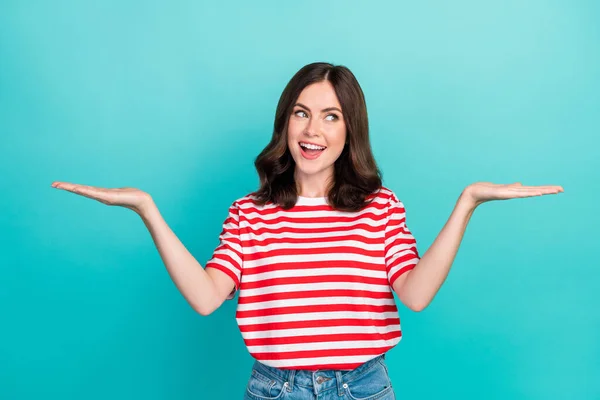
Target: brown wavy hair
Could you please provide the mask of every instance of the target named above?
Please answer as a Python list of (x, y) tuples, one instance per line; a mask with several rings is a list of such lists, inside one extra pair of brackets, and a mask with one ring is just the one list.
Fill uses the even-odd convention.
[(295, 163), (287, 144), (287, 127), (294, 105), (303, 89), (311, 84), (327, 80), (332, 84), (341, 106), (347, 132), (346, 144), (342, 152), (334, 164), (334, 178), (328, 191), (327, 198), (329, 205), (335, 209), (345, 211), (357, 211), (368, 204), (367, 197), (382, 186), (382, 175), (376, 164), (370, 145), (367, 109), (363, 92), (355, 76), (347, 67), (323, 62), (315, 62), (302, 67), (289, 81), (282, 93), (277, 106), (272, 137), (268, 144), (256, 158), (254, 163), (260, 179), (260, 188), (254, 194), (257, 199), (257, 203), (263, 205), (270, 201), (279, 205), (285, 210), (295, 206), (298, 197), (297, 188), (294, 177)]

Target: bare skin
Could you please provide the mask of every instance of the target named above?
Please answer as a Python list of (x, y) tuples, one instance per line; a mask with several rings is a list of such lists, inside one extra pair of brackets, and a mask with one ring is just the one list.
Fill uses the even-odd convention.
[(501, 200), (549, 195), (564, 192), (563, 187), (554, 185), (544, 186), (524, 186), (519, 182), (511, 184), (496, 184), (489, 182), (476, 182), (465, 188), (461, 194), (448, 220), (432, 244), (422, 256), (414, 268), (401, 275), (394, 283), (393, 287), (401, 301), (409, 308), (414, 311), (421, 311), (429, 305), (447, 277), (457, 253), (468, 223), (473, 213), (478, 206), (488, 201)]
[[(214, 268), (204, 269), (188, 251), (162, 218), (150, 195), (142, 190), (128, 187), (118, 188), (104, 188), (65, 182), (54, 182), (51, 187), (74, 193), (100, 202), (107, 205), (129, 208), (140, 216), (148, 228), (164, 263), (173, 281), (191, 306), (202, 315), (209, 315), (222, 304), (234, 288), (234, 283), (226, 274)], [(402, 275), (394, 284), (394, 288), (403, 304), (415, 311), (421, 311), (430, 303), (446, 278), (457, 252), (468, 222), (476, 207), (488, 201), (540, 196), (565, 192), (561, 186), (524, 186), (520, 183), (506, 184), (496, 184), (489, 182), (477, 182), (468, 186), (462, 193), (451, 216), (440, 233), (414, 269)]]
[(150, 233), (169, 274), (179, 290), (194, 310), (203, 315), (209, 315), (223, 303), (234, 288), (234, 284), (230, 277), (215, 268), (204, 269), (185, 247), (165, 222), (157, 208), (151, 196), (147, 193), (138, 189), (129, 187), (119, 188), (104, 188), (65, 182), (54, 182), (51, 187), (74, 193), (100, 202), (107, 205), (124, 207), (133, 210), (142, 218)]
[[(191, 306), (202, 315), (208, 315), (220, 306), (234, 289), (234, 282), (229, 276), (215, 268), (204, 269), (189, 252), (165, 222), (149, 194), (135, 188), (105, 188), (62, 182), (53, 182), (52, 187), (93, 199), (107, 205), (125, 207), (134, 211), (141, 217), (150, 232), (161, 257), (173, 281)], [(341, 105), (333, 87), (327, 80), (309, 85), (299, 95), (288, 124), (288, 147), (296, 163), (294, 177), (300, 195), (308, 197), (321, 197), (326, 195), (328, 186), (332, 180), (335, 162), (345, 146), (348, 133), (345, 124)], [(468, 222), (476, 207), (488, 201), (556, 194), (565, 190), (560, 186), (524, 186), (519, 183), (509, 184), (496, 184), (489, 182), (476, 182), (464, 189), (451, 216), (434, 242), (413, 269), (396, 280), (393, 287), (402, 302), (413, 310), (420, 311), (430, 303), (444, 281), (456, 255)], [(300, 149), (302, 141), (326, 148), (318, 159), (310, 160), (303, 157)]]

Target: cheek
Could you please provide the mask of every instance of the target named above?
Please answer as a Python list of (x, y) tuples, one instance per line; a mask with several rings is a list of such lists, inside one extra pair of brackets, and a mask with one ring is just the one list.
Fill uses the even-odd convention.
[(295, 132), (293, 133), (301, 132), (304, 128), (304, 124), (301, 119), (296, 118), (292, 116), (289, 120), (288, 123), (288, 132)]
[(343, 148), (345, 144), (346, 138), (346, 131), (345, 127), (339, 127), (332, 131), (330, 137), (330, 142), (334, 147), (339, 148)]
[(288, 125), (287, 132), (287, 136), (288, 142), (296, 141), (300, 131), (302, 131), (298, 124), (291, 121)]

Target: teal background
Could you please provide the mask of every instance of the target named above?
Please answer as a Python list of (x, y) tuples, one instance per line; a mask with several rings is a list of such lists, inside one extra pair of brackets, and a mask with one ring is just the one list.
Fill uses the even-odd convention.
[(444, 225), (463, 187), (477, 181), (564, 186), (564, 194), (486, 203), (475, 211), (446, 283), (426, 311), (415, 314), (399, 303), (404, 339), (387, 355), (397, 396), (403, 399), (600, 399), (600, 349), (598, 215), (599, 178), (600, 6), (594, 1), (414, 2), (259, 2), (31, 1), (4, 0), (0, 5), (0, 236), (0, 399), (241, 399), (252, 365), (234, 320), (236, 301), (228, 302), (207, 318), (194, 313), (172, 283), (141, 219), (128, 209), (112, 207), (49, 187), (56, 180), (108, 187), (134, 186), (150, 192), (171, 228), (203, 265), (210, 258), (231, 202), (258, 187), (253, 160), (270, 138), (276, 104), (285, 84), (300, 67), (316, 60), (347, 65), (356, 75), (367, 97), (373, 149), (386, 183), (407, 206), (407, 221), (423, 254)]

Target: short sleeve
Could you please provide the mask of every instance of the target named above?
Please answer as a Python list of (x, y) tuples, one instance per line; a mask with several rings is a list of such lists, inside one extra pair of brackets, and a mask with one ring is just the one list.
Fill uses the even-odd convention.
[(392, 193), (388, 205), (386, 218), (385, 235), (385, 260), (388, 279), (391, 287), (401, 275), (415, 267), (420, 258), (417, 248), (416, 241), (409, 229), (406, 223), (406, 212), (403, 203)]
[(235, 289), (228, 295), (227, 300), (233, 299), (235, 294), (239, 287), (243, 266), (243, 251), (240, 237), (239, 222), (239, 208), (236, 201), (229, 208), (228, 215), (223, 224), (222, 230), (219, 239), (219, 244), (215, 249), (211, 258), (206, 264), (205, 268), (216, 268), (228, 275), (235, 282)]

